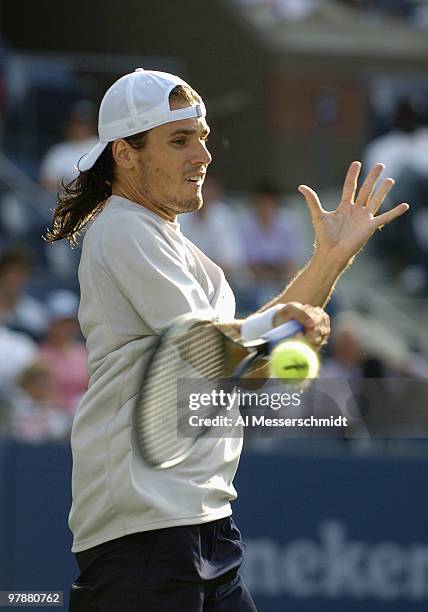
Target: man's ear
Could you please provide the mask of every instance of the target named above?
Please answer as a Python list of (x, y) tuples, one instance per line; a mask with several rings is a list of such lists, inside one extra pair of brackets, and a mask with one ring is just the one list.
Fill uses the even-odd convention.
[(130, 169), (134, 166), (134, 161), (133, 149), (124, 139), (120, 139), (113, 142), (112, 149), (112, 154), (113, 158), (117, 165), (125, 169)]

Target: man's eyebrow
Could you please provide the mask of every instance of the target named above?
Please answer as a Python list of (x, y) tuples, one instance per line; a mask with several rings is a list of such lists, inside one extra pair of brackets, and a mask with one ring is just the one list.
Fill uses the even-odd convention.
[(198, 133), (199, 131), (203, 136), (207, 136), (210, 132), (209, 128), (205, 128), (201, 130), (197, 130), (196, 128), (185, 129), (181, 128), (169, 134), (169, 137), (173, 137), (179, 135), (193, 135)]

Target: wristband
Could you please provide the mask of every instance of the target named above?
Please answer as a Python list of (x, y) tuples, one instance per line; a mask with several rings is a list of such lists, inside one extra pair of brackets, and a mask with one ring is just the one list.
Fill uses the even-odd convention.
[(273, 306), (262, 312), (256, 313), (244, 319), (241, 325), (241, 336), (244, 341), (250, 341), (258, 339), (271, 329), (272, 329), (275, 314), (283, 308), (284, 304), (278, 304)]

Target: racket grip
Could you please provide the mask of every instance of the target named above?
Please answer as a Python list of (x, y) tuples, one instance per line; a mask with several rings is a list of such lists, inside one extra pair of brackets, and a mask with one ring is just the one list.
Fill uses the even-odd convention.
[(273, 328), (263, 335), (262, 339), (272, 344), (276, 344), (280, 342), (296, 335), (304, 330), (303, 326), (295, 320), (290, 320), (278, 326)]

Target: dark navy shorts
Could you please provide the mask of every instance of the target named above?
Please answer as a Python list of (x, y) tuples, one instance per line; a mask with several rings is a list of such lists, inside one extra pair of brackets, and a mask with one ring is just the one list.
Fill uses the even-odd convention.
[(243, 553), (243, 546), (240, 533), (230, 516), (216, 521), (198, 525), (174, 527), (133, 534), (104, 543), (94, 548), (75, 554), (81, 573), (78, 579), (71, 587), (69, 612), (256, 612), (255, 605), (239, 574)]

